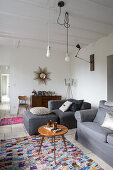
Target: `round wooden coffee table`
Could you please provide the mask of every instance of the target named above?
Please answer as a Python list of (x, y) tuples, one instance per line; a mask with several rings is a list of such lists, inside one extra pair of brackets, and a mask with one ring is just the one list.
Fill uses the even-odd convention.
[(42, 136), (41, 142), (38, 154), (40, 154), (41, 147), (45, 136), (50, 137), (52, 137), (52, 142), (54, 137), (54, 159), (56, 163), (55, 154), (55, 136), (60, 136), (61, 135), (64, 142), (64, 144), (67, 152), (67, 150), (65, 141), (64, 134), (66, 134), (68, 132), (68, 128), (65, 126), (61, 125), (57, 125), (58, 128), (63, 129), (59, 132), (57, 132), (55, 133), (51, 131), (46, 129), (44, 126), (47, 126), (46, 125), (42, 126), (38, 129), (38, 131)]

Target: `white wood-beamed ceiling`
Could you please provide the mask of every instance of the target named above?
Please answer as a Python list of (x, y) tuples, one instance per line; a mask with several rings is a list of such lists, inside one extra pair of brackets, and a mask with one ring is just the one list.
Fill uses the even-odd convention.
[[(47, 44), (48, 34), (48, 23), (49, 21), (50, 35), (50, 43), (53, 44), (66, 45), (66, 29), (62, 26), (57, 25), (57, 18), (59, 13), (58, 0), (0, 0), (0, 44), (4, 45), (6, 44), (10, 44), (12, 41), (18, 43), (18, 40), (20, 40), (21, 44), (33, 46), (36, 44), (43, 43)], [(62, 9), (61, 21), (64, 19), (64, 14), (67, 10), (69, 12), (70, 24), (71, 26), (69, 30), (69, 46), (76, 46), (77, 42), (81, 44), (81, 46), (87, 45), (113, 32), (113, 0), (64, 0), (65, 5)]]

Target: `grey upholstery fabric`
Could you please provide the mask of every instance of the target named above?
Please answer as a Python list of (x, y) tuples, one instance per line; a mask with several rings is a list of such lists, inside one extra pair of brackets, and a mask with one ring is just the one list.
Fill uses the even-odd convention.
[(103, 142), (98, 140), (97, 138), (93, 137), (94, 136), (92, 132), (92, 136), (89, 136), (88, 132), (87, 132), (85, 128), (85, 131), (82, 125), (84, 123), (80, 123), (80, 121), (77, 125), (77, 140), (83, 145), (89, 149), (104, 160), (105, 161), (111, 166), (113, 167), (113, 145)]
[(82, 122), (81, 124), (81, 128), (83, 128), (85, 133), (90, 137), (95, 139), (99, 141), (106, 142), (107, 142), (107, 135), (113, 132), (113, 131), (109, 130), (109, 129), (101, 127), (98, 123), (90, 122)]
[[(73, 101), (74, 103), (75, 99), (67, 99), (65, 100), (52, 100), (48, 101), (48, 107), (50, 110), (54, 110), (59, 109), (64, 102), (68, 100), (71, 101)], [(83, 102), (81, 108), (81, 110), (90, 109), (91, 108), (91, 104), (87, 102)]]
[(48, 108), (51, 110), (59, 109), (61, 106), (66, 100), (51, 100), (49, 101), (48, 102)]
[(58, 122), (58, 118), (56, 114), (52, 113), (44, 115), (35, 115), (33, 114), (29, 111), (25, 111), (23, 116), (23, 120), (25, 127), (27, 131), (30, 135), (37, 135), (38, 133), (38, 128), (43, 125), (47, 124), (48, 119), (49, 120), (52, 120), (54, 122)]
[(80, 110), (90, 109), (91, 108), (91, 104), (87, 102), (83, 102), (83, 103)]
[(78, 123), (79, 122), (93, 122), (94, 119), (97, 113), (97, 109), (90, 109), (86, 110), (82, 110), (75, 112), (75, 117)]
[[(48, 102), (48, 108), (54, 112), (55, 113), (56, 113), (59, 118), (60, 125), (61, 124), (66, 126), (70, 129), (78, 127), (77, 126), (77, 121), (76, 121), (74, 116), (74, 112), (70, 111), (63, 112), (60, 110), (59, 109), (59, 108), (64, 102), (68, 100), (73, 102), (78, 101), (74, 99), (68, 99), (66, 100), (52, 100)], [(83, 102), (81, 108), (84, 109), (89, 109), (91, 108), (91, 104), (86, 102)], [(81, 101), (82, 100), (77, 100), (79, 101), (77, 102)]]
[(107, 138), (107, 142), (111, 145), (113, 145), (113, 134), (108, 134)]
[[(99, 105), (99, 109), (94, 110), (90, 109), (92, 110), (77, 111), (75, 114), (75, 118), (77, 119), (77, 129), (75, 137), (76, 141), (77, 140), (81, 143), (86, 147), (92, 151), (99, 156), (110, 165), (113, 167), (113, 131), (106, 128), (101, 127), (102, 122), (103, 124), (104, 117), (106, 114), (106, 112), (113, 113), (113, 107), (108, 106), (104, 105), (105, 101), (103, 100), (101, 100)], [(97, 123), (98, 122), (100, 123)]]
[(70, 129), (73, 129), (71, 128), (75, 127), (76, 123), (76, 121), (74, 117), (74, 112), (71, 111), (63, 112), (61, 110), (57, 109), (52, 111), (55, 113), (56, 113), (56, 114), (59, 118), (59, 120), (60, 124), (66, 126)]
[(94, 120), (94, 122), (96, 122), (100, 124), (102, 124), (104, 121), (105, 115), (106, 117), (106, 112), (113, 114), (113, 107), (108, 106), (104, 105), (105, 101), (103, 100), (101, 101), (100, 102), (97, 114)]

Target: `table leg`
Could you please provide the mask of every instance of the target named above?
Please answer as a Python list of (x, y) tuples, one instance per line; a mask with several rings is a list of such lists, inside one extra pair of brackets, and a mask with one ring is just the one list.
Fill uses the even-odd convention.
[(67, 151), (65, 140), (64, 133), (62, 136), (62, 140), (63, 139), (66, 150)]
[(41, 142), (38, 154), (40, 154), (41, 147), (44, 139), (44, 136), (42, 136)]
[(54, 158), (56, 164), (55, 152), (55, 135), (54, 137)]

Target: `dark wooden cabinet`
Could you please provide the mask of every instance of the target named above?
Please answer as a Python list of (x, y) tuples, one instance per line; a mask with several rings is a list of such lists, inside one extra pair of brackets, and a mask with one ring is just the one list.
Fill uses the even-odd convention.
[(30, 99), (30, 106), (33, 107), (48, 107), (48, 101), (51, 100), (61, 100), (61, 96), (31, 96)]

